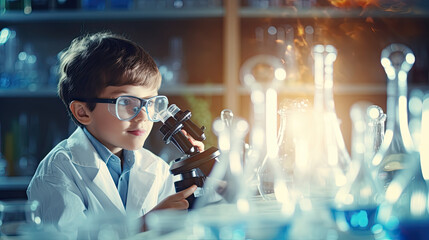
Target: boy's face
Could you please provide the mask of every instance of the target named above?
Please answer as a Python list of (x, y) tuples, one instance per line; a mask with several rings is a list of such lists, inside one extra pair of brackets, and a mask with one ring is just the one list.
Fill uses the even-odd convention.
[[(91, 123), (85, 126), (91, 134), (111, 151), (116, 154), (123, 149), (132, 150), (136, 150), (142, 147), (150, 132), (154, 124), (149, 120), (144, 107), (136, 117), (128, 121), (122, 121), (108, 111), (108, 103), (97, 103), (95, 108), (91, 114)], [(121, 86), (107, 86), (97, 98), (109, 98), (114, 99), (120, 96), (128, 95), (143, 98), (148, 98), (158, 95), (157, 89), (149, 89), (143, 86), (127, 85)]]

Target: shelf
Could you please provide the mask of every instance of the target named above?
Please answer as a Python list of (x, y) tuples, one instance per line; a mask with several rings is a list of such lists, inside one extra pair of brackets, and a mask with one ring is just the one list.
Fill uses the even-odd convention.
[[(224, 94), (224, 88), (222, 84), (209, 84), (205, 85), (197, 84), (192, 85), (163, 85), (159, 91), (160, 94), (172, 96), (177, 96), (189, 94), (200, 95), (220, 95)], [(25, 89), (0, 89), (0, 98), (4, 98), (19, 97), (33, 98), (42, 97), (57, 97), (57, 88), (46, 88), (32, 91)]]
[(240, 9), (240, 16), (244, 18), (365, 18), (369, 17), (386, 18), (392, 17), (397, 18), (429, 18), (429, 9), (411, 9), (402, 12), (398, 11), (384, 11), (380, 9), (342, 9), (330, 7), (325, 8), (298, 9), (291, 7), (286, 7), (268, 8), (264, 9), (258, 8), (244, 7)]
[(57, 89), (55, 88), (42, 88), (44, 89), (39, 89), (31, 91), (26, 89), (0, 89), (0, 98), (9, 97), (26, 97), (30, 98), (35, 97), (57, 97)]
[(31, 180), (32, 177), (30, 176), (19, 176), (14, 177), (0, 177), (0, 190), (11, 190), (26, 189)]
[(188, 94), (201, 95), (220, 95), (224, 94), (225, 90), (224, 86), (221, 84), (213, 84), (201, 85), (195, 84), (193, 85), (163, 85), (159, 91), (159, 94), (171, 96), (180, 96)]
[[(386, 94), (386, 85), (384, 84), (340, 84), (335, 86), (334, 87), (334, 94), (339, 95), (357, 95), (366, 94), (370, 95), (373, 94)], [(303, 84), (301, 85), (285, 86), (275, 89), (281, 94), (308, 94), (310, 95), (314, 93), (314, 85), (310, 84)], [(248, 94), (251, 92), (247, 87), (241, 86), (238, 90), (240, 94)]]
[(34, 11), (29, 14), (25, 14), (22, 12), (7, 12), (4, 14), (0, 14), (0, 22), (30, 22), (32, 23), (36, 21), (71, 21), (94, 20), (128, 20), (151, 19), (173, 19), (210, 18), (219, 18), (224, 16), (224, 10), (220, 7), (213, 7), (211, 8), (165, 9), (143, 10), (116, 10), (118, 11), (110, 10), (99, 11), (93, 10), (94, 11), (86, 10), (67, 10), (45, 11)]

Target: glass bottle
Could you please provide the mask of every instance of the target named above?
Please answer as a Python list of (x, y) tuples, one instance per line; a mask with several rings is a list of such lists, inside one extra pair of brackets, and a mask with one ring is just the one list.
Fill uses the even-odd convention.
[(336, 194), (331, 210), (333, 218), (341, 231), (348, 232), (355, 234), (365, 234), (372, 235), (380, 232), (381, 226), (376, 221), (376, 212), (383, 199), (384, 190), (373, 178), (366, 160), (366, 146), (370, 144), (370, 139), (366, 137), (367, 119), (367, 111), (370, 106), (369, 102), (358, 102), (353, 105), (350, 112), (350, 116), (352, 121), (352, 162), (347, 175), (347, 182)]
[(382, 51), (381, 56), (381, 63), (384, 68), (388, 78), (387, 85), (387, 118), (385, 136), (379, 150), (374, 157), (372, 161), (372, 165), (375, 169), (375, 175), (382, 183), (386, 189), (399, 170), (401, 170), (407, 167), (407, 149), (410, 150), (414, 148), (408, 126), (407, 105), (407, 74), (413, 65), (415, 60), (414, 55), (410, 49), (404, 45), (400, 44), (391, 44)]

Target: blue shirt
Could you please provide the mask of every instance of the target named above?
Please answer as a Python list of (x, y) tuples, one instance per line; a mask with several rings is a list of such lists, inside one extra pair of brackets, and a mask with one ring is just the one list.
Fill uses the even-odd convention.
[(125, 208), (126, 206), (127, 196), (130, 170), (135, 162), (134, 153), (131, 151), (123, 149), (123, 158), (124, 160), (123, 169), (121, 169), (121, 159), (114, 154), (106, 147), (101, 143), (85, 128), (83, 128), (84, 132), (92, 144), (102, 160), (105, 162), (115, 184), (117, 188), (122, 201)]

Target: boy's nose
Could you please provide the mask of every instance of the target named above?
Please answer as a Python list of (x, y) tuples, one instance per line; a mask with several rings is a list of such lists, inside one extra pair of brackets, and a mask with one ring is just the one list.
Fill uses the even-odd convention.
[(140, 110), (140, 111), (135, 118), (131, 119), (133, 120), (138, 121), (145, 121), (149, 120), (149, 119), (144, 107)]

